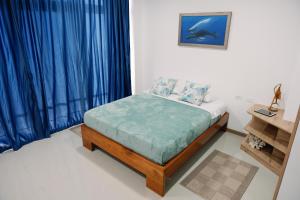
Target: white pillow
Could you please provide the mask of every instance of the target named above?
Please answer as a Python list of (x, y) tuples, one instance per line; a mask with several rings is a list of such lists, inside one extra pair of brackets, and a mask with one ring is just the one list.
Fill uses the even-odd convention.
[(186, 81), (184, 80), (178, 79), (176, 83), (175, 87), (172, 92), (173, 94), (177, 94), (178, 95), (182, 93), (185, 87)]
[(210, 103), (214, 101), (215, 101), (215, 97), (213, 96), (209, 93), (207, 93), (204, 98), (203, 101), (205, 103)]

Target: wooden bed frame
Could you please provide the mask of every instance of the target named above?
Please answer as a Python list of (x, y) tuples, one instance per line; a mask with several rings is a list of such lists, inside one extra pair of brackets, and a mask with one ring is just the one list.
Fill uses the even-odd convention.
[(84, 147), (92, 151), (93, 151), (96, 146), (102, 149), (134, 169), (140, 172), (146, 176), (146, 186), (155, 192), (164, 197), (165, 191), (165, 183), (166, 177), (170, 177), (179, 168), (192, 156), (211, 138), (220, 130), (226, 130), (229, 117), (229, 113), (225, 113), (218, 121), (197, 138), (188, 146), (181, 152), (170, 160), (164, 165), (160, 165), (131, 150), (120, 144), (114, 141), (100, 133), (88, 127), (84, 123), (81, 127), (83, 143)]

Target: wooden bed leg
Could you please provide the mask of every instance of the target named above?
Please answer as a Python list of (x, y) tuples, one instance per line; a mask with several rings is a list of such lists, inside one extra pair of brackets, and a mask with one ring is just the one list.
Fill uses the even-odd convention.
[(228, 123), (226, 123), (226, 124), (222, 126), (221, 130), (225, 132), (227, 131), (227, 127)]
[(91, 141), (90, 142), (91, 135), (89, 131), (90, 131), (86, 126), (82, 125), (81, 128), (82, 138), (83, 146), (90, 150), (91, 151), (92, 151), (96, 148), (95, 147)]
[(91, 151), (93, 151), (95, 148), (93, 144), (89, 141), (83, 138), (82, 141), (83, 139), (83, 146), (90, 150)]
[(147, 187), (161, 196), (164, 196), (165, 192), (165, 175), (163, 174), (158, 175), (158, 174), (155, 176), (147, 175), (146, 178), (146, 185)]

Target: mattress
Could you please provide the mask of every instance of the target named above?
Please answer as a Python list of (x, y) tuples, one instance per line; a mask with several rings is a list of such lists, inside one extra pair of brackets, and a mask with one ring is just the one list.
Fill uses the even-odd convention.
[[(186, 102), (178, 100), (180, 95), (174, 94), (169, 95), (171, 96), (165, 97), (153, 94), (152, 95), (167, 99), (173, 101), (183, 104), (188, 105), (193, 107), (202, 109), (208, 111), (211, 115), (212, 120), (211, 121), (211, 125), (212, 125), (217, 122), (220, 118), (226, 111), (226, 106), (224, 102), (218, 99), (208, 103), (202, 103), (200, 106)], [(146, 92), (144, 92), (148, 94), (150, 93)]]
[(163, 165), (168, 161), (179, 153), (205, 131), (209, 128), (212, 119), (211, 115), (208, 111), (159, 97), (148, 94), (140, 94), (131, 96), (87, 111), (84, 116), (84, 123), (89, 127), (95, 130), (128, 148), (161, 165)]

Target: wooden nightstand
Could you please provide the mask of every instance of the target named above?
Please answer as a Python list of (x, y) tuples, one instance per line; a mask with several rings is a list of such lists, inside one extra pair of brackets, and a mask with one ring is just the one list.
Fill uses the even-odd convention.
[(258, 113), (253, 112), (258, 109), (263, 108), (267, 109), (267, 107), (262, 105), (256, 104), (250, 108), (247, 112), (252, 116), (252, 120), (246, 125), (245, 130), (264, 141), (267, 145), (259, 150), (253, 148), (248, 144), (249, 134), (241, 144), (241, 149), (249, 154), (271, 170), (278, 175), (280, 175), (285, 157), (288, 152), (288, 147), (293, 133), (294, 123), (289, 121), (283, 120), (283, 116), (284, 110), (279, 110), (276, 115), (272, 117), (268, 117)]

